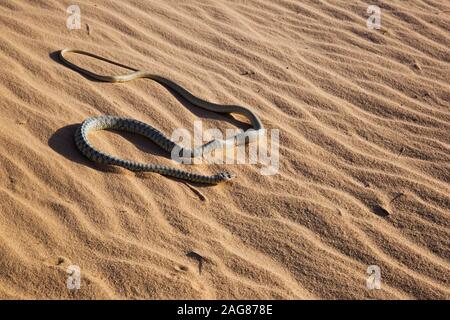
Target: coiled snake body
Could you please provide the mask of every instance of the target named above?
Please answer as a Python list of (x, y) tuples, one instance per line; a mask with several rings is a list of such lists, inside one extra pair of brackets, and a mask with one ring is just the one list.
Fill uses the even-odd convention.
[[(97, 163), (115, 165), (134, 171), (148, 171), (189, 181), (210, 184), (215, 184), (232, 179), (235, 175), (226, 171), (211, 175), (204, 175), (162, 165), (141, 163), (122, 159), (102, 152), (94, 148), (88, 139), (88, 133), (92, 131), (110, 129), (125, 131), (139, 134), (148, 138), (165, 150), (170, 153), (175, 148), (181, 153), (190, 157), (196, 157), (223, 146), (236, 145), (253, 141), (263, 131), (263, 125), (257, 116), (247, 108), (235, 105), (223, 105), (211, 103), (196, 97), (172, 81), (163, 77), (129, 67), (85, 51), (69, 49), (62, 49), (60, 53), (60, 59), (67, 66), (83, 74), (104, 82), (125, 82), (140, 78), (146, 78), (151, 79), (173, 90), (192, 104), (207, 110), (219, 113), (234, 113), (242, 115), (249, 119), (253, 128), (225, 140), (213, 140), (201, 146), (191, 150), (178, 145), (155, 128), (138, 120), (106, 115), (87, 119), (82, 124), (77, 130), (75, 136), (75, 143), (80, 152), (89, 159)], [(110, 76), (100, 75), (82, 68), (68, 61), (65, 56), (66, 53), (75, 53), (92, 57), (133, 71), (127, 75)]]

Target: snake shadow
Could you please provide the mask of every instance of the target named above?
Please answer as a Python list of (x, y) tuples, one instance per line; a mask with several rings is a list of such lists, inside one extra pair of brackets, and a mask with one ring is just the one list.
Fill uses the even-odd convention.
[[(81, 124), (70, 124), (59, 129), (48, 139), (48, 144), (51, 149), (71, 161), (88, 167), (92, 169), (101, 171), (106, 173), (117, 174), (122, 174), (127, 169), (112, 165), (100, 164), (91, 161), (81, 154), (81, 153), (76, 146), (74, 140), (75, 133), (77, 129)], [(131, 142), (134, 146), (142, 152), (152, 154), (152, 155), (170, 158), (170, 155), (151, 141), (139, 135), (115, 130), (108, 130)], [(186, 183), (196, 187), (210, 187), (211, 185), (187, 181), (173, 177), (167, 176), (163, 177), (176, 181)], [(158, 174), (154, 173), (148, 174), (145, 172), (135, 174), (138, 178), (145, 179)]]
[(252, 127), (249, 123), (243, 122), (235, 118), (229, 114), (221, 114), (200, 108), (195, 105), (191, 103), (178, 93), (169, 87), (163, 84), (159, 84), (162, 86), (176, 98), (178, 102), (184, 106), (188, 110), (193, 114), (199, 118), (201, 118), (219, 121), (225, 121), (231, 124), (236, 127), (241, 129), (245, 131)]
[(70, 68), (63, 63), (60, 58), (60, 52), (63, 50), (59, 50), (49, 53), (49, 58), (55, 62), (74, 72), (76, 72), (83, 77), (88, 80), (95, 82), (102, 83), (106, 83), (102, 81), (101, 81), (81, 72), (78, 71)]
[(59, 129), (52, 135), (48, 141), (48, 144), (51, 149), (60, 154), (66, 158), (74, 162), (93, 168), (97, 168), (94, 163), (90, 161), (81, 154), (76, 147), (74, 139), (75, 134), (76, 130), (80, 124), (72, 124)]

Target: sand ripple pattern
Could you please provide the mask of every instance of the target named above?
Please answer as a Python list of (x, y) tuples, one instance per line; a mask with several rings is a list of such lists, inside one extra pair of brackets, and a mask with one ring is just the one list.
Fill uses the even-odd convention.
[[(81, 9), (82, 29), (69, 31), (66, 27), (66, 6), (59, 0), (3, 0), (0, 4), (0, 61), (4, 67), (0, 76), (0, 298), (222, 298), (449, 298), (450, 132), (450, 5), (439, 0), (377, 1), (382, 10), (382, 30), (367, 30), (367, 1), (220, 0), (165, 1), (77, 1)], [(206, 127), (239, 127), (241, 123), (214, 113), (204, 112), (151, 81), (136, 80), (122, 87), (88, 81), (58, 63), (57, 50), (66, 47), (80, 48), (171, 79), (208, 101), (251, 106), (267, 128), (280, 128), (280, 174), (263, 177), (256, 165), (229, 166), (240, 179), (217, 187), (189, 186), (151, 174), (135, 174), (125, 170), (96, 166), (79, 154), (72, 141), (75, 130), (84, 119), (108, 113), (149, 122), (169, 131), (182, 127), (191, 130), (193, 121), (201, 119)], [(152, 144), (129, 135), (101, 131), (92, 138), (92, 143), (108, 153), (131, 157), (142, 162), (169, 161)], [(65, 286), (68, 265), (81, 266), (83, 288), (72, 294)], [(104, 74), (122, 74), (123, 70), (84, 57), (73, 58), (75, 62)], [(366, 290), (367, 265), (379, 265), (382, 272), (382, 290)], [(199, 165), (201, 172), (215, 173), (216, 167)]]

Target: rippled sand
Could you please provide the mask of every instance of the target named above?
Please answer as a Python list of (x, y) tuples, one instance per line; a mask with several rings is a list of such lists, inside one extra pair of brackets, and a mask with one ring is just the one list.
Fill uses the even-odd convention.
[[(1, 0), (0, 5), (0, 206), (0, 298), (171, 298), (208, 299), (224, 298), (283, 299), (340, 298), (408, 299), (449, 298), (450, 128), (450, 4), (439, 0), (377, 1), (382, 11), (382, 30), (367, 29), (367, 1), (297, 1), (291, 0), (205, 1), (76, 1), (81, 9), (81, 30), (66, 29), (67, 3), (54, 0)], [(212, 187), (186, 184), (155, 174), (137, 174), (124, 170), (93, 165), (78, 152), (73, 142), (74, 129), (86, 118), (107, 113), (143, 120), (169, 135), (176, 127), (193, 131), (193, 121), (202, 120), (205, 128), (245, 128), (240, 122), (195, 108), (156, 83), (145, 79), (122, 84), (95, 82), (60, 64), (57, 51), (66, 47), (87, 50), (131, 66), (168, 77), (201, 98), (218, 103), (251, 106), (269, 129), (280, 129), (280, 167), (277, 175), (262, 176), (258, 165), (197, 165), (191, 169), (209, 174), (226, 168), (238, 175), (232, 182)], [(144, 138), (101, 131), (91, 137), (96, 146), (112, 154), (142, 161), (171, 164), (169, 157)], [(66, 289), (67, 267), (74, 264), (81, 268), (81, 289), (73, 292)], [(381, 271), (382, 290), (366, 289), (367, 266), (378, 265)], [(109, 65), (73, 55), (73, 61), (107, 74), (124, 72)]]

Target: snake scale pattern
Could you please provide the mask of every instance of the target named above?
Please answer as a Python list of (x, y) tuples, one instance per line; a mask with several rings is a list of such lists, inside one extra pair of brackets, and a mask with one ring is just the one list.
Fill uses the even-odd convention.
[[(250, 110), (244, 107), (233, 105), (223, 105), (211, 103), (196, 97), (186, 90), (170, 80), (163, 77), (135, 69), (96, 55), (85, 51), (70, 49), (62, 49), (60, 53), (60, 59), (67, 66), (83, 74), (100, 81), (109, 82), (124, 82), (140, 78), (146, 78), (151, 79), (176, 92), (192, 104), (207, 110), (219, 113), (234, 113), (242, 115), (249, 119), (253, 128), (225, 140), (213, 140), (201, 146), (191, 150), (178, 145), (157, 129), (143, 122), (134, 119), (105, 115), (86, 119), (77, 130), (75, 136), (75, 143), (77, 147), (84, 156), (96, 163), (120, 166), (132, 171), (141, 171), (154, 172), (188, 181), (209, 184), (215, 184), (232, 179), (235, 175), (226, 171), (211, 175), (205, 175), (163, 165), (142, 163), (121, 159), (115, 156), (107, 154), (94, 148), (88, 139), (88, 134), (93, 131), (109, 129), (139, 134), (148, 138), (167, 152), (171, 152), (174, 148), (190, 157), (196, 157), (210, 152), (225, 145), (236, 145), (253, 141), (262, 132), (264, 128), (259, 118)], [(100, 75), (79, 67), (66, 59), (65, 54), (74, 53), (89, 56), (133, 71), (127, 75), (110, 76)]]

